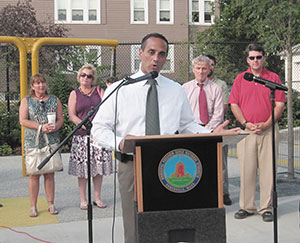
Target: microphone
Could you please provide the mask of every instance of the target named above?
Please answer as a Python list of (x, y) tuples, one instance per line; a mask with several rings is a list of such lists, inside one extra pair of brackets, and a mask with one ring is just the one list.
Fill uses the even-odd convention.
[(129, 78), (127, 82), (123, 84), (126, 85), (131, 84), (145, 80), (150, 79), (154, 79), (158, 76), (158, 72), (156, 71), (151, 71), (153, 72), (149, 72), (149, 73), (139, 77), (135, 79)]
[(256, 76), (251, 73), (246, 72), (244, 75), (244, 79), (248, 81), (253, 81), (261, 84), (268, 88), (275, 89), (279, 90), (288, 91), (288, 88), (285, 86), (275, 82)]

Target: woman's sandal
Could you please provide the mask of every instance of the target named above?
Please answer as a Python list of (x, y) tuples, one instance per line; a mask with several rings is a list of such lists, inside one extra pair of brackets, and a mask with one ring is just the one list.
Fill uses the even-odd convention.
[(38, 214), (37, 210), (35, 206), (34, 206), (32, 207), (31, 207), (29, 216), (32, 217), (37, 217), (38, 215)]
[(88, 209), (88, 205), (87, 202), (81, 202), (80, 205), (80, 209), (83, 210), (87, 210)]
[(100, 200), (96, 200), (98, 201), (93, 201), (93, 205), (94, 205), (100, 208), (105, 208), (108, 206)]
[(55, 207), (53, 203), (52, 205), (48, 206), (48, 211), (49, 211), (51, 215), (57, 215), (59, 213)]

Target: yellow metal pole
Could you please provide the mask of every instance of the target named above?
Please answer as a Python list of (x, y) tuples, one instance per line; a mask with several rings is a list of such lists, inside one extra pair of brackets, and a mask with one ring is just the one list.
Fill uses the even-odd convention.
[[(0, 43), (9, 43), (13, 44), (17, 46), (19, 51), (20, 67), (20, 100), (21, 100), (26, 96), (27, 92), (27, 51), (25, 46), (22, 41), (18, 38), (16, 37), (4, 36), (0, 36)], [(21, 135), (22, 155), (22, 170), (23, 176), (26, 176), (24, 160), (24, 155), (23, 151), (24, 147), (24, 128), (22, 125), (21, 130)]]
[[(118, 41), (114, 40), (92, 39), (68, 38), (24, 38), (20, 37), (0, 36), (0, 43), (9, 43), (13, 44), (17, 46), (19, 51), (20, 67), (20, 101), (27, 95), (28, 82), (27, 77), (27, 53), (32, 52), (32, 75), (33, 75), (39, 72), (39, 52), (40, 48), (44, 45), (90, 45), (111, 46), (114, 48), (118, 45)], [(24, 154), (24, 128), (25, 127), (21, 126), (21, 134), (22, 156), (22, 170), (23, 176), (26, 176)]]
[(33, 43), (32, 50), (31, 48), (32, 54), (32, 75), (33, 75), (39, 72), (39, 51), (42, 46), (47, 45), (89, 45), (110, 46), (115, 47), (118, 45), (118, 41), (114, 40), (94, 39), (90, 39), (70, 38), (56, 38), (47, 37), (43, 38), (37, 38)]

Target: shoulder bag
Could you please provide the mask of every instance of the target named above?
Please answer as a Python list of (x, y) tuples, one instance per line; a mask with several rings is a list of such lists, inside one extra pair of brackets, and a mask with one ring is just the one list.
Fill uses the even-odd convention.
[(63, 165), (61, 156), (59, 152), (56, 152), (40, 171), (38, 167), (43, 160), (48, 156), (50, 155), (53, 150), (57, 148), (58, 144), (57, 143), (53, 144), (50, 145), (49, 142), (47, 134), (43, 133), (43, 136), (46, 143), (46, 146), (42, 148), (39, 148), (39, 136), (41, 131), (42, 125), (40, 125), (38, 129), (35, 141), (35, 145), (34, 148), (27, 148), (25, 151), (25, 161), (26, 173), (29, 175), (36, 175), (50, 173), (58, 171), (60, 171), (63, 169)]

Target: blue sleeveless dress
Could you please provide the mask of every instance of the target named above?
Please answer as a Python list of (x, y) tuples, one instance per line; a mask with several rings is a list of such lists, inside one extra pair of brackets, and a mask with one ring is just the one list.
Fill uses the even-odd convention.
[[(37, 122), (41, 124), (45, 124), (48, 123), (47, 116), (47, 112), (51, 112), (49, 111), (56, 112), (57, 110), (57, 97), (53, 95), (50, 95), (48, 99), (45, 101), (44, 106), (44, 110), (41, 106), (40, 102), (33, 98), (29, 96), (26, 97), (27, 101), (28, 109), (28, 118), (29, 120)], [(35, 144), (36, 134), (37, 136), (37, 130), (28, 128), (25, 127), (24, 140), (24, 144), (25, 148), (33, 148)], [(50, 144), (59, 143), (59, 133), (60, 132), (57, 131), (50, 133), (47, 134), (49, 141)], [(45, 142), (42, 134), (41, 132), (39, 139), (39, 146), (40, 148), (45, 146)]]

